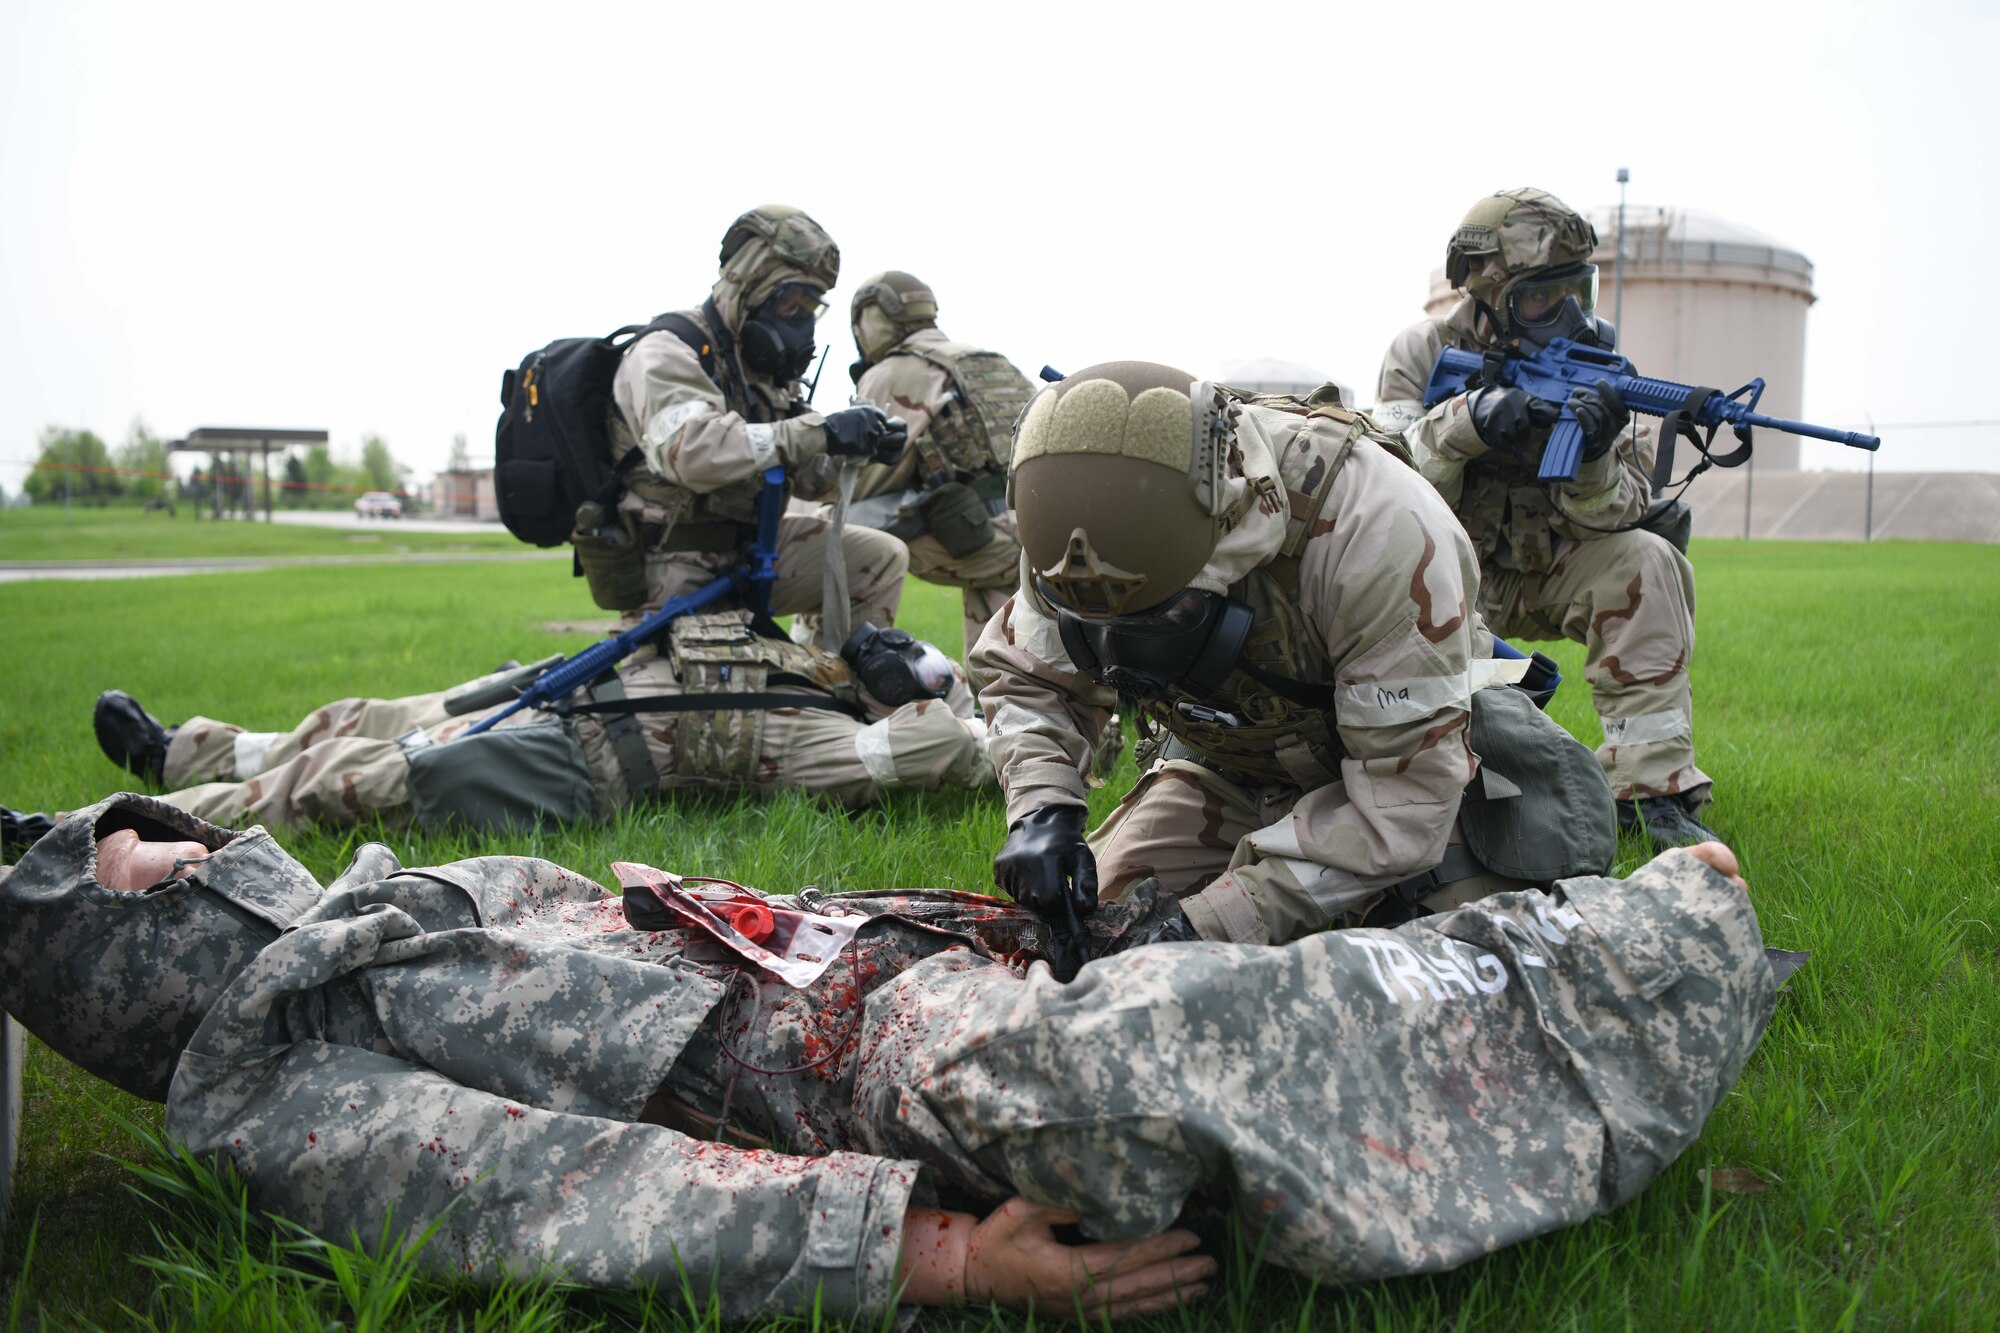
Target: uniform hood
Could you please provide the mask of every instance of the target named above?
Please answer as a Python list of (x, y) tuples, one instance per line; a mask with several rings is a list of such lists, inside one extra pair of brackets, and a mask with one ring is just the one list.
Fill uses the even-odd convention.
[(1236, 457), (1231, 459), (1222, 482), (1228, 512), (1235, 514), (1234, 524), (1222, 534), (1208, 560), (1189, 586), (1221, 593), (1275, 556), (1285, 541), (1290, 515), (1287, 491), (1279, 472), (1278, 452), (1283, 440), (1288, 440), (1302, 420), (1287, 414), (1246, 406), (1239, 410), (1235, 425)]
[[(150, 797), (122, 793), (71, 814), (32, 847), (0, 885), (0, 1005), (56, 1052), (134, 1095), (162, 1102), (181, 1052), (220, 991), (321, 894), (321, 886), (259, 826), (243, 832), (215, 826)], [(111, 889), (97, 881), (97, 840), (128, 827), (147, 840), (193, 841), (211, 850), (186, 878), (169, 879), (139, 893)]]

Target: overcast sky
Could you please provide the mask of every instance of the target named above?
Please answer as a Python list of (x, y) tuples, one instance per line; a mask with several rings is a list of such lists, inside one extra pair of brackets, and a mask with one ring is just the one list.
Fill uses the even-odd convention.
[[(454, 432), (489, 458), (500, 372), (533, 346), (697, 303), (713, 279), (719, 234), (738, 211), (768, 200), (804, 206), (838, 239), (847, 280), (820, 332), (835, 343), (820, 406), (845, 399), (846, 292), (872, 270), (905, 267), (935, 286), (949, 333), (1002, 349), (1028, 370), (1133, 356), (1207, 373), (1247, 355), (1302, 360), (1371, 394), (1385, 342), (1415, 318), (1457, 218), (1484, 192), (1537, 183), (1581, 208), (1616, 201), (1615, 168), (1632, 168), (1631, 200), (1700, 209), (1773, 235), (1818, 266), (1808, 337), (1805, 415), (1830, 424), (1999, 418), (1993, 309), (2000, 122), (2000, 5), (1840, 0), (1809, 5), (1156, 5), (326, 4), (5, 0), (0, 22), (0, 483), (15, 491), (45, 424), (84, 424), (117, 444), (136, 415), (167, 436), (204, 424), (322, 427), (350, 451), (373, 430), (422, 475), (443, 464)], [(2000, 469), (2000, 428), (1887, 432), (1881, 467)], [(1860, 454), (1808, 442), (1805, 466), (1858, 465)]]

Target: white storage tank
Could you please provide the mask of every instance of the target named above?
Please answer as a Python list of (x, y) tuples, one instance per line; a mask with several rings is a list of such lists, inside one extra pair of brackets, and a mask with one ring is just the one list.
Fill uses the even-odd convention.
[[(1623, 215), (1623, 312), (1618, 312), (1618, 208), (1609, 205), (1589, 212), (1600, 241), (1592, 260), (1599, 266), (1599, 315), (1608, 320), (1622, 313), (1618, 347), (1644, 374), (1731, 391), (1756, 375), (1768, 382), (1759, 410), (1780, 417), (1801, 418), (1807, 310), (1813, 302), (1813, 266), (1805, 256), (1751, 229), (1689, 210), (1627, 204)], [(1798, 438), (1769, 431), (1757, 434), (1754, 463), (1758, 471), (1799, 469)], [(1439, 269), (1433, 273), (1427, 313), (1442, 315), (1459, 299)]]

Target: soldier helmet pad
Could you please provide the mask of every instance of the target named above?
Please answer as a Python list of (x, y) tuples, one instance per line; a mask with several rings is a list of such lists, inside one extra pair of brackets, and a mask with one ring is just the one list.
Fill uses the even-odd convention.
[(1108, 617), (1142, 611), (1173, 598), (1199, 572), (1215, 548), (1221, 528), (1213, 508), (1211, 417), (1195, 400), (1207, 395), (1187, 373), (1155, 362), (1112, 362), (1086, 368), (1037, 394), (1016, 428), (1012, 493), (1025, 558), (1033, 572), (1063, 606), (1083, 616)]

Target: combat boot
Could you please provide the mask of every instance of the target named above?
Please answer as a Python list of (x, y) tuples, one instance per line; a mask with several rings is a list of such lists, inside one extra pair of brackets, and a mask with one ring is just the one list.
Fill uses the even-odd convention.
[(164, 767), (168, 745), (178, 728), (165, 726), (150, 714), (131, 695), (111, 689), (100, 694), (94, 707), (93, 724), (97, 741), (106, 757), (132, 774), (160, 783), (164, 781)]
[(38, 813), (26, 814), (0, 806), (0, 863), (10, 863), (54, 828), (54, 821), (47, 815)]
[(1623, 832), (1641, 832), (1656, 853), (1674, 847), (1686, 847), (1709, 841), (1720, 841), (1719, 835), (1699, 820), (1680, 796), (1666, 795), (1616, 801), (1618, 822)]

